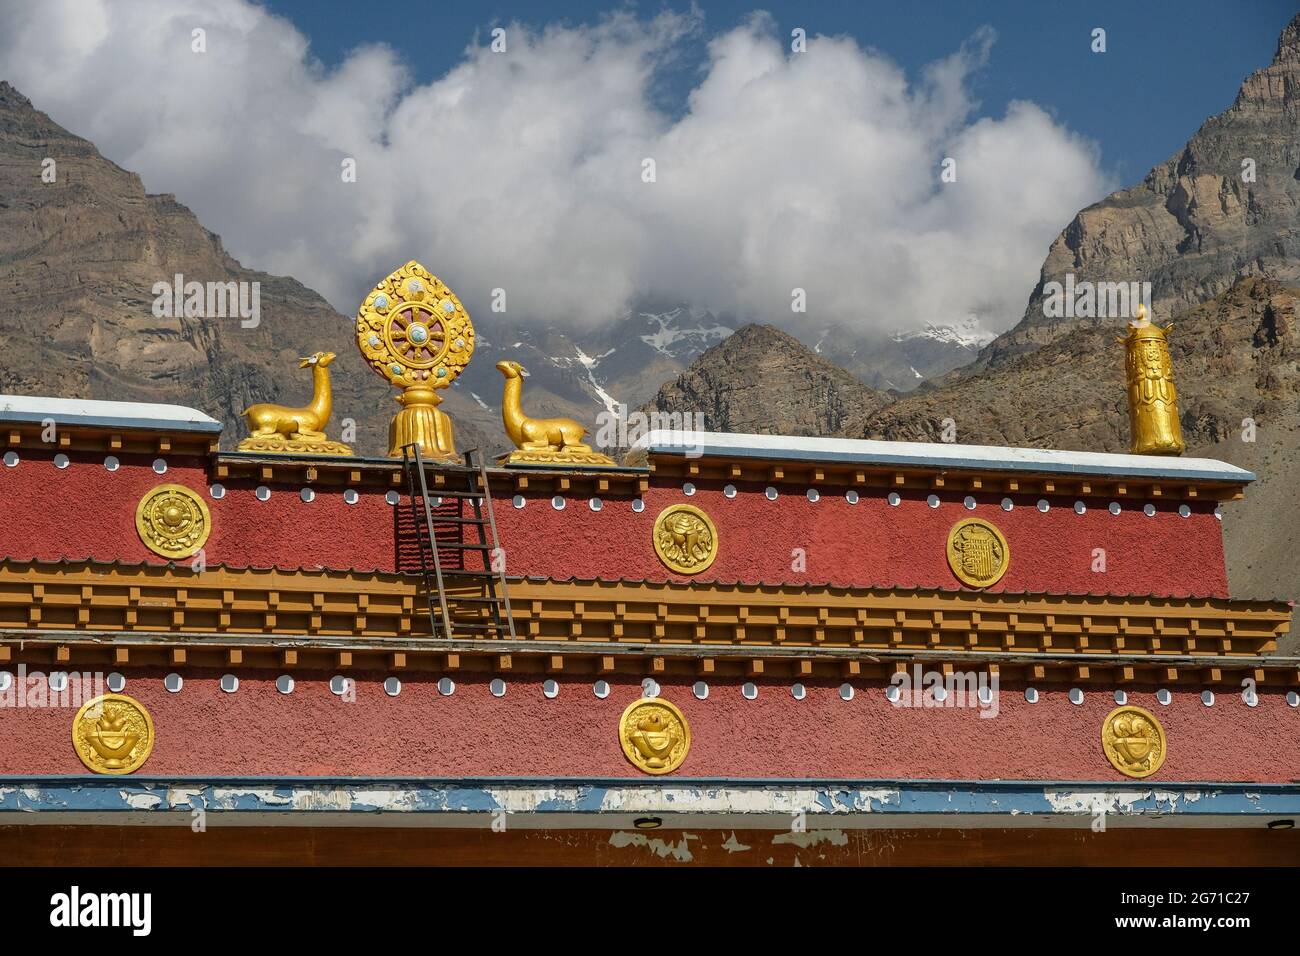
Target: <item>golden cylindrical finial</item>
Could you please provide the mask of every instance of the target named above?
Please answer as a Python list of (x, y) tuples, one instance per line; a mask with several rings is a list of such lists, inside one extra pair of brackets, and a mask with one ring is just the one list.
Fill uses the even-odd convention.
[(1130, 424), (1130, 451), (1134, 454), (1159, 455), (1180, 455), (1185, 449), (1181, 428), (1167, 336), (1173, 325), (1162, 328), (1149, 321), (1146, 306), (1139, 303), (1135, 320), (1130, 323), (1127, 337), (1121, 340), (1126, 346), (1126, 378)]

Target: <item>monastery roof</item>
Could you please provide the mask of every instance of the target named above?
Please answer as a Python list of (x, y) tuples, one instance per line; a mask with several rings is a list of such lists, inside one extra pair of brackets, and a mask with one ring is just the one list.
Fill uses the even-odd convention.
[(0, 423), (38, 423), (50, 418), (59, 424), (150, 430), (154, 431), (219, 433), (223, 427), (221, 422), (193, 408), (175, 405), (78, 399), (37, 396), (0, 395)]
[(653, 456), (697, 456), (809, 461), (907, 468), (958, 468), (1074, 475), (1119, 476), (1176, 481), (1203, 480), (1245, 484), (1256, 480), (1252, 472), (1215, 459), (1101, 453), (1013, 447), (709, 432), (655, 430), (637, 440), (632, 451), (644, 451)]

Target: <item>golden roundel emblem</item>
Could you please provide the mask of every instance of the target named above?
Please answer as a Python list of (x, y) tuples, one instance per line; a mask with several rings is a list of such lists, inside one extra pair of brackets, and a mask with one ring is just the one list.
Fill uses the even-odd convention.
[(689, 726), (682, 712), (670, 702), (656, 698), (642, 698), (629, 705), (622, 714), (619, 729), (620, 740), (624, 754), (631, 763), (643, 772), (656, 775), (669, 773), (681, 766), (687, 755), (691, 741)]
[(136, 525), (141, 540), (152, 551), (166, 558), (184, 558), (195, 554), (205, 543), (211, 531), (211, 516), (206, 504), (193, 490), (178, 484), (166, 484), (152, 489), (140, 500), (136, 514)]
[(109, 774), (129, 774), (141, 767), (151, 754), (155, 740), (154, 725), (148, 712), (140, 702), (127, 695), (110, 693), (93, 698), (84, 704), (75, 716), (72, 726), (72, 740), (75, 751), (85, 766), (96, 773)]
[(958, 579), (970, 586), (980, 588), (989, 586), (1001, 579), (1009, 565), (1010, 555), (1008, 543), (999, 529), (989, 522), (979, 519), (964, 519), (953, 526), (948, 537), (947, 548), (947, 557), (951, 570)]
[(1126, 705), (1115, 709), (1104, 720), (1101, 730), (1102, 747), (1108, 760), (1120, 773), (1133, 778), (1147, 778), (1159, 770), (1166, 756), (1166, 738), (1162, 727), (1155, 715), (1141, 707)]
[(682, 574), (696, 574), (708, 568), (717, 556), (718, 541), (716, 528), (710, 518), (699, 508), (684, 504), (676, 504), (664, 509), (655, 521), (652, 534), (655, 551), (663, 564), (670, 569)]

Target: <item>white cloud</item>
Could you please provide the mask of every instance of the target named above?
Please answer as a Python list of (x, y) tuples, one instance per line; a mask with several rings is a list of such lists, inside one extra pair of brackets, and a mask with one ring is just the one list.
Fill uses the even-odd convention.
[[(648, 21), (618, 13), (591, 27), (507, 28), (507, 53), (490, 52), (489, 37), (459, 53), (443, 39), (447, 70), (432, 83), (414, 86), (396, 51), (380, 45), (357, 49), (334, 71), (323, 69), (294, 25), (242, 0), (49, 0), (0, 11), (0, 73), (59, 122), (141, 177), (150, 191), (176, 192), (246, 265), (299, 277), (349, 315), (368, 287), (405, 259), (417, 257), (456, 288), (472, 311), (485, 310), (493, 287), (506, 288), (511, 314), (560, 323), (606, 322), (640, 294), (789, 326), (799, 322), (897, 328), (982, 314), (1000, 329), (1019, 318), (1051, 240), (1077, 210), (1108, 191), (1095, 149), (1030, 102), (1014, 103), (1004, 116), (975, 118), (970, 78), (991, 56), (990, 30), (910, 81), (893, 61), (844, 37), (811, 37), (804, 54), (790, 54), (787, 40), (763, 14), (709, 41), (707, 61), (682, 116), (669, 116), (654, 105), (651, 88), (665, 69), (679, 69), (682, 39), (705, 28), (697, 19), (667, 13)], [(957, 161), (957, 182), (939, 183), (940, 162), (949, 155)], [(809, 314), (790, 313), (793, 287), (807, 289)], [(193, 29), (206, 29), (207, 53), (191, 52)], [(355, 158), (358, 182), (342, 182), (341, 162)], [(642, 183), (642, 159), (656, 161), (657, 183)]]

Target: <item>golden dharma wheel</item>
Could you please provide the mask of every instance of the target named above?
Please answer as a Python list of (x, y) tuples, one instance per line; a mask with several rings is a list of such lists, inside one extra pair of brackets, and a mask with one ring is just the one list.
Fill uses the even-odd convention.
[(421, 387), (439, 389), (449, 386), (469, 362), (474, 350), (474, 330), (466, 309), (449, 287), (417, 262), (411, 261), (382, 280), (367, 297), (359, 309), (356, 328), (358, 346), (364, 357), (377, 372), (399, 387)]

